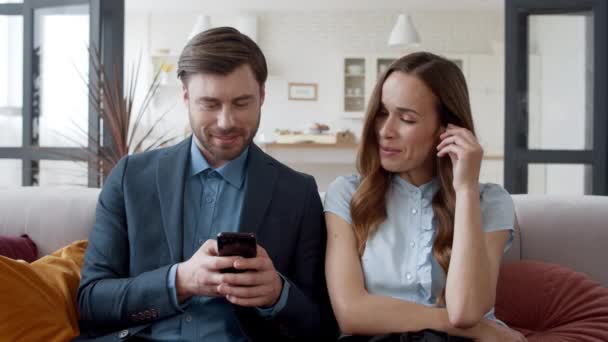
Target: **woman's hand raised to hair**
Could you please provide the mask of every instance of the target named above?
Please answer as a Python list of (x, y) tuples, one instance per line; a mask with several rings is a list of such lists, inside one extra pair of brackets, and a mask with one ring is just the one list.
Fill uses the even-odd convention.
[(477, 139), (472, 132), (464, 128), (450, 124), (449, 123), (445, 131), (440, 136), (441, 141), (437, 147), (438, 152), (436, 156), (441, 157), (449, 156), (452, 162), (453, 168), (453, 185), (456, 192), (471, 190), (478, 191), (479, 185), (479, 176), (482, 157), (483, 159), (483, 150)]

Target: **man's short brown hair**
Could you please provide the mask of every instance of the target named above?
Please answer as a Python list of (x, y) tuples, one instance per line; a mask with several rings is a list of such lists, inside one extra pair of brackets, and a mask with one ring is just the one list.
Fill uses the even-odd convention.
[(242, 65), (246, 64), (250, 66), (256, 79), (261, 87), (265, 82), (268, 74), (266, 61), (264, 56), (258, 45), (251, 39), (234, 28), (228, 27), (220, 27), (207, 30), (196, 35), (188, 41), (179, 58), (177, 72), (177, 76), (183, 82), (187, 82), (189, 76), (198, 73), (206, 73), (223, 75), (227, 75)]

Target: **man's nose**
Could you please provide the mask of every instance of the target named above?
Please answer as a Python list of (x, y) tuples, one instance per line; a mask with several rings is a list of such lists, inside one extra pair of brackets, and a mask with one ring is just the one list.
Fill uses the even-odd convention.
[(234, 122), (231, 111), (228, 106), (224, 106), (223, 110), (218, 114), (217, 124), (219, 128), (226, 129), (232, 128), (234, 124)]

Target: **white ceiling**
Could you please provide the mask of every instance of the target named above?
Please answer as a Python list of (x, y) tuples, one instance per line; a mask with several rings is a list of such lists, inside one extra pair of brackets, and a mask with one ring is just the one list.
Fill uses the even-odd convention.
[(126, 0), (126, 11), (165, 12), (184, 12), (197, 11), (211, 14), (232, 11), (300, 11), (323, 10), (390, 10), (445, 11), (485, 11), (489, 10), (500, 11), (504, 9), (504, 0), (374, 0), (250, 0), (141, 0)]

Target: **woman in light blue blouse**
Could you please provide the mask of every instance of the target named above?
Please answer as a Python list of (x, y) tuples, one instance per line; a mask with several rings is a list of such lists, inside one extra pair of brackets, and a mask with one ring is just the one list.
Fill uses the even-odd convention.
[(358, 174), (337, 179), (330, 185), (324, 200), (328, 233), (326, 267), (326, 278), (333, 308), (345, 340), (369, 340), (360, 335), (374, 336), (374, 341), (406, 340), (408, 336), (434, 341), (438, 340), (521, 341), (525, 338), (496, 319), (493, 311), (500, 262), (503, 253), (512, 243), (514, 227), (514, 206), (509, 194), (497, 184), (479, 184), (479, 174), (483, 151), (475, 136), (466, 82), (460, 69), (450, 60), (428, 53), (421, 52), (408, 55), (394, 62), (376, 84), (368, 106), (357, 161)]

